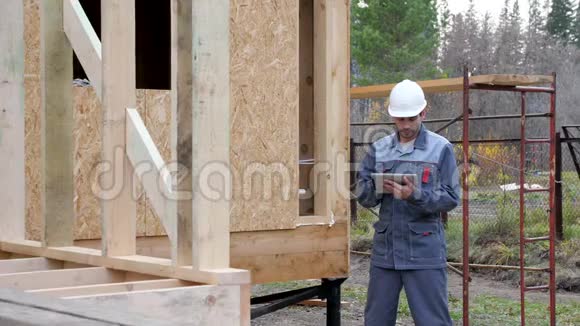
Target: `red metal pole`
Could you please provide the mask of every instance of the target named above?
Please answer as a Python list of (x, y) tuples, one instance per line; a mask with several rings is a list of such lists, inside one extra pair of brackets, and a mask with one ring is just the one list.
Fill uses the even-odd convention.
[(554, 91), (551, 93), (550, 102), (550, 111), (551, 115), (550, 120), (550, 176), (549, 180), (550, 194), (550, 231), (549, 256), (550, 278), (550, 325), (555, 326), (556, 324), (556, 280), (555, 257), (555, 235), (556, 224), (555, 195), (555, 167), (556, 145), (555, 141), (556, 125), (556, 74), (553, 72), (553, 80), (552, 87)]
[(470, 87), (467, 67), (464, 67), (463, 94), (463, 163), (463, 175), (462, 180), (463, 194), (462, 198), (463, 232), (463, 326), (469, 326), (469, 250), (469, 191), (468, 187), (469, 165), (469, 89)]
[(524, 178), (525, 160), (526, 138), (525, 125), (526, 127), (526, 110), (525, 106), (526, 102), (526, 93), (521, 93), (521, 112), (520, 141), (520, 165), (519, 178), (520, 184), (519, 195), (520, 234), (519, 249), (520, 283), (521, 316), (521, 325), (525, 326), (525, 268), (525, 229), (524, 225), (525, 213), (525, 191), (524, 186), (525, 182)]

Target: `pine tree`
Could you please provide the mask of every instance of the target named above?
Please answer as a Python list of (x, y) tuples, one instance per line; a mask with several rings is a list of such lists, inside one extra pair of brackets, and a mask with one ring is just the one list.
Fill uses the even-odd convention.
[(547, 28), (548, 33), (558, 39), (565, 44), (571, 43), (573, 37), (572, 37), (574, 25), (573, 8), (571, 0), (553, 0), (551, 6), (550, 11), (548, 15), (546, 28)]
[(540, 4), (540, 0), (531, 0), (528, 13), (528, 26), (525, 41), (524, 62), (524, 66), (529, 73), (534, 65), (541, 57), (539, 54), (543, 49), (546, 42), (545, 37), (545, 14), (544, 14)]
[(577, 47), (580, 47), (580, 1), (576, 9), (574, 24), (573, 33), (574, 42)]
[(435, 63), (439, 39), (436, 0), (408, 0), (403, 3), (398, 0), (365, 0), (366, 6), (359, 6), (356, 1), (351, 1), (351, 51), (352, 57), (360, 69), (360, 77), (353, 76), (354, 84), (361, 85), (396, 82), (404, 78), (417, 79), (425, 79), (437, 77), (437, 71)]

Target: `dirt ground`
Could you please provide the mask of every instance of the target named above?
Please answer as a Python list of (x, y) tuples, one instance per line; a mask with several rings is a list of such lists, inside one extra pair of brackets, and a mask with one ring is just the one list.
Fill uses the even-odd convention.
[[(326, 308), (312, 307), (292, 306), (258, 318), (252, 321), (253, 326), (284, 326), (288, 325), (311, 326), (326, 325)], [(470, 296), (489, 295), (508, 299), (519, 300), (520, 296), (519, 288), (501, 282), (495, 281), (488, 277), (472, 273), (472, 280), (469, 291)], [(358, 288), (366, 288), (368, 285), (369, 257), (352, 254), (351, 259), (351, 275), (343, 286)], [(342, 326), (348, 326), (363, 325), (364, 309), (364, 299), (363, 302), (352, 302), (342, 309)], [(448, 288), (451, 297), (462, 298), (462, 277), (450, 271), (449, 276)], [(578, 302), (580, 298), (580, 293), (558, 292), (557, 297), (558, 302), (574, 301)], [(548, 293), (528, 293), (526, 297), (529, 301), (548, 302)], [(266, 285), (256, 285), (253, 290), (254, 295), (263, 295), (270, 292)], [(410, 317), (400, 317), (396, 325), (415, 325)], [(351, 301), (343, 296), (343, 301)]]

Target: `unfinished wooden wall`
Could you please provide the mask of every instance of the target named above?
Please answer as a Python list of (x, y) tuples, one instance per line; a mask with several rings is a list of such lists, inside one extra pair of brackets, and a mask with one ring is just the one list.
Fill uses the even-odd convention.
[[(234, 180), (231, 231), (242, 231), (295, 228), (298, 214), (297, 190), (298, 182), (298, 0), (281, 0), (277, 6), (260, 0), (231, 1), (231, 76), (232, 144), (231, 161), (239, 178)], [(96, 184), (95, 167), (100, 159), (102, 110), (98, 99), (92, 87), (73, 87), (75, 129), (73, 134), (75, 150), (75, 190), (74, 205), (76, 217), (75, 239), (95, 239), (101, 236), (100, 205), (91, 188)], [(40, 193), (41, 170), (40, 133), (40, 31), (39, 0), (25, 0), (25, 38), (26, 176), (26, 200), (27, 238), (36, 240), (40, 239), (41, 198)], [(137, 90), (137, 108), (165, 161), (170, 159), (170, 133), (171, 105), (170, 91), (158, 90)], [(138, 198), (137, 217), (137, 235), (163, 235), (164, 229), (145, 198), (143, 194)], [(283, 189), (279, 179), (274, 178), (270, 199), (263, 199), (263, 182), (258, 179), (243, 182), (244, 170), (256, 168), (263, 173), (275, 176), (279, 165), (289, 168), (290, 187)], [(283, 200), (283, 190), (290, 195), (289, 200)], [(243, 189), (251, 189), (244, 199)]]

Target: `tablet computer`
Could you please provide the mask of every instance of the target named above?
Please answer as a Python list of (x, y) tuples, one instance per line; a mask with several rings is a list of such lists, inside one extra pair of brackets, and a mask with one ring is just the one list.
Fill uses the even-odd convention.
[(379, 194), (384, 193), (383, 186), (384, 180), (391, 180), (402, 185), (405, 184), (404, 177), (405, 177), (417, 187), (419, 186), (417, 174), (392, 173), (372, 173), (371, 176), (374, 180), (376, 188), (376, 193)]

